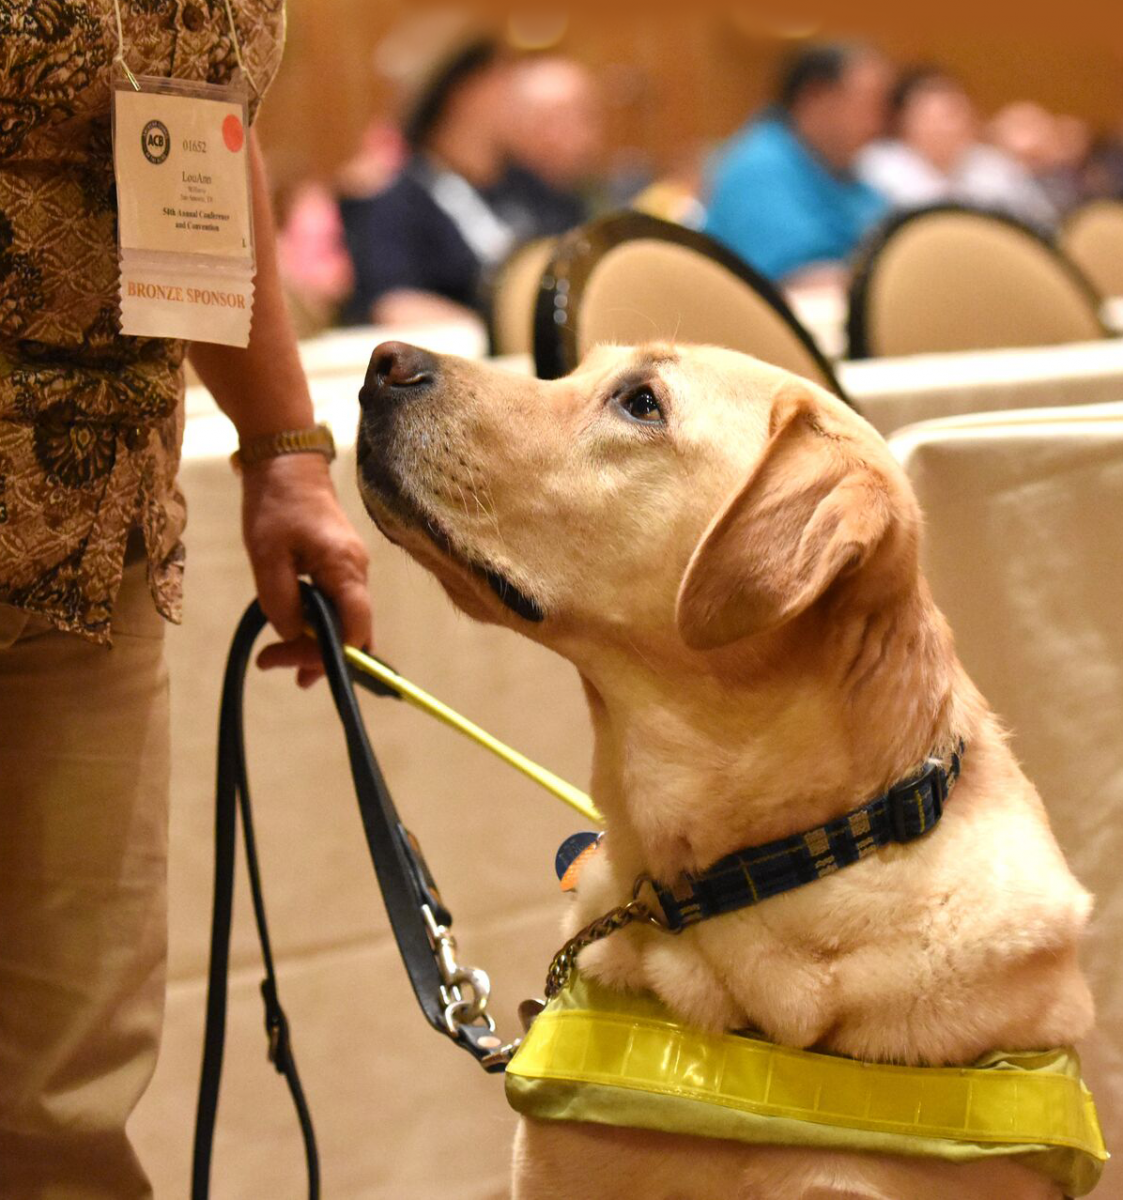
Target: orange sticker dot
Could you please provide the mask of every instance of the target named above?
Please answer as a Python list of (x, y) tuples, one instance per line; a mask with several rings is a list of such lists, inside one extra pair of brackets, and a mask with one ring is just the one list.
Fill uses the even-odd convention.
[(241, 121), (235, 114), (230, 114), (224, 120), (222, 126), (222, 133), (225, 144), (230, 151), (237, 152), (242, 148), (244, 141), (244, 129)]

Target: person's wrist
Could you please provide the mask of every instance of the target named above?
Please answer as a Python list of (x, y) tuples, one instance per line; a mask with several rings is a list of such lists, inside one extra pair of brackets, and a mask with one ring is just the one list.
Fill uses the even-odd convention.
[(274, 479), (308, 480), (321, 478), (331, 483), (331, 468), (326, 457), (318, 453), (294, 453), (286, 455), (264, 459), (249, 466), (239, 468), (236, 472), (245, 484)]
[(286, 429), (249, 438), (240, 438), (239, 448), (231, 457), (231, 462), (236, 471), (249, 470), (268, 462), (282, 458), (312, 456), (321, 458), (326, 465), (336, 458), (336, 448), (329, 426), (322, 423), (299, 428)]

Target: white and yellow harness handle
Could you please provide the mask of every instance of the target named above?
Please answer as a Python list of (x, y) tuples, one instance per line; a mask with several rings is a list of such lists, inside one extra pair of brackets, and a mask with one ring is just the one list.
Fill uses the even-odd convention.
[(375, 679), (408, 703), (456, 730), (535, 782), (587, 819), (597, 824), (603, 824), (603, 818), (587, 794), (509, 746), (404, 677), (388, 665), (356, 648), (345, 646), (344, 652), (348, 665), (355, 671)]

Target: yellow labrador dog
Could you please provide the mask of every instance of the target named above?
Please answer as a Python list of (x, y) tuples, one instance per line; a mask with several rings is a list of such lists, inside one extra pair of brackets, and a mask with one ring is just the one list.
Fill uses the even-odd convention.
[[(614, 988), (651, 990), (684, 1021), (711, 1030), (755, 1028), (782, 1045), (912, 1064), (968, 1064), (991, 1049), (1040, 1049), (1069, 1043), (1089, 1031), (1094, 1008), (1075, 955), (1091, 905), (1054, 843), (1040, 799), (1011, 754), (999, 724), (956, 660), (951, 634), (918, 569), (921, 517), (908, 483), (879, 435), (843, 403), (811, 383), (742, 355), (706, 346), (601, 347), (570, 377), (546, 383), (390, 342), (375, 350), (363, 392), (358, 474), (365, 502), (381, 530), (437, 576), (455, 603), (474, 618), (506, 625), (566, 656), (580, 671), (596, 731), (592, 794), (606, 818), (607, 838), (582, 876), (572, 929), (626, 900), (640, 873), (668, 881), (742, 848), (805, 831), (857, 808), (933, 756), (967, 743), (962, 772), (938, 829), (916, 843), (888, 846), (846, 869), (761, 904), (693, 926), (676, 938), (635, 926), (584, 951), (581, 970)], [(1060, 1188), (1008, 1158), (972, 1164), (744, 1144), (584, 1124), (522, 1120), (516, 1151), (514, 1195), (521, 1200), (602, 1198), (950, 1200), (1060, 1197)]]

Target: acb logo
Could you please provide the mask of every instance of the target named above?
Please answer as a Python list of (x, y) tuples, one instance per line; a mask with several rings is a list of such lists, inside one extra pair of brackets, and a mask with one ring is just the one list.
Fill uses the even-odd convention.
[(151, 120), (143, 128), (141, 138), (142, 149), (146, 158), (153, 164), (160, 164), (166, 160), (170, 152), (170, 136), (167, 128), (160, 120)]

